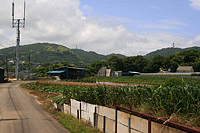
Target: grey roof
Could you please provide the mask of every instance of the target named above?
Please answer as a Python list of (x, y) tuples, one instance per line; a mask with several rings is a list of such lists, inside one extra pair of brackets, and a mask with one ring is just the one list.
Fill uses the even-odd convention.
[(180, 66), (176, 69), (179, 70), (190, 70), (194, 68), (191, 66)]

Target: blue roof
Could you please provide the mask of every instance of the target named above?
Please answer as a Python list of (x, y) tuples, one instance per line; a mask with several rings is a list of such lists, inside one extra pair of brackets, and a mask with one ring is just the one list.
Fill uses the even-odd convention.
[(56, 71), (49, 71), (46, 73), (51, 74), (59, 74), (64, 72), (66, 71), (63, 71), (59, 70), (61, 71), (58, 70)]
[(129, 73), (134, 74), (139, 74), (139, 72), (129, 71)]

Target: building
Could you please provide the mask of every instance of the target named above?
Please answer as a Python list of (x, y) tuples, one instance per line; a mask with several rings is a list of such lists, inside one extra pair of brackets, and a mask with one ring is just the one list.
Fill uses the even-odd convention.
[(180, 66), (177, 68), (177, 72), (180, 73), (189, 73), (194, 72), (194, 70), (192, 66)]
[(0, 67), (0, 83), (4, 82), (4, 69)]
[(57, 68), (48, 72), (46, 72), (52, 76), (57, 76), (61, 79), (74, 79), (83, 78), (85, 75), (85, 68), (69, 67), (60, 67), (62, 68)]
[(122, 75), (122, 71), (113, 71), (113, 74), (111, 74), (115, 77), (123, 76)]
[(122, 76), (122, 71), (112, 71), (112, 69), (108, 69), (105, 67), (101, 67), (103, 68), (99, 69), (97, 76), (100, 77), (113, 77), (113, 76), (117, 77)]
[(107, 71), (107, 68), (106, 67), (102, 67), (100, 70), (99, 68), (98, 75), (96, 76), (101, 77), (106, 77), (107, 73), (106, 75)]
[(101, 67), (103, 68), (99, 69), (97, 76), (100, 77), (109, 77), (113, 76), (113, 71), (110, 69), (105, 68), (107, 67)]

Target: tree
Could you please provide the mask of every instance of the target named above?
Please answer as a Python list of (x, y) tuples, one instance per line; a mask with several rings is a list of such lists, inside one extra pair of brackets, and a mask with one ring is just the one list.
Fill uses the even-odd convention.
[(98, 61), (94, 63), (89, 66), (87, 72), (86, 70), (87, 75), (93, 76), (97, 74), (98, 70), (102, 67), (107, 66), (105, 61)]
[(184, 63), (189, 63), (193, 62), (194, 63), (196, 59), (200, 57), (200, 52), (196, 50), (187, 50), (182, 52), (181, 52), (176, 56), (182, 56), (183, 58)]
[(144, 72), (143, 68), (144, 70), (144, 68), (148, 63), (147, 59), (146, 59), (142, 56), (131, 56), (133, 57), (128, 57), (124, 58), (124, 68), (123, 70), (127, 72), (127, 71), (131, 71)]
[(150, 62), (148, 66), (150, 68), (145, 68), (148, 69), (151, 71), (149, 72), (159, 72), (160, 67), (164, 66), (163, 65), (163, 61), (165, 60), (165, 57), (158, 55), (156, 56), (153, 57), (153, 58)]
[(120, 71), (124, 68), (124, 64), (123, 59), (116, 56), (112, 56), (106, 60), (106, 62), (108, 66), (108, 68), (109, 68), (115, 71)]

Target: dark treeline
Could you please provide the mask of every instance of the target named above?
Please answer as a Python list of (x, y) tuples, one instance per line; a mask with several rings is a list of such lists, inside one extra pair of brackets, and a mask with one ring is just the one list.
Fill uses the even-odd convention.
[[(122, 72), (135, 71), (145, 73), (156, 73), (160, 71), (160, 68), (163, 68), (167, 70), (170, 68), (171, 72), (175, 72), (179, 65), (180, 66), (193, 66), (194, 70), (196, 71), (200, 71), (200, 52), (196, 50), (187, 50), (182, 52), (181, 52), (174, 55), (170, 55), (165, 57), (163, 56), (158, 55), (153, 57), (152, 60), (148, 60), (143, 56), (137, 55), (139, 56), (134, 56), (122, 58), (115, 56), (111, 56), (106, 60), (98, 61), (86, 67), (87, 69), (87, 76), (92, 76), (97, 74), (98, 70), (102, 67), (106, 67), (111, 69), (114, 71), (124, 71)], [(34, 66), (31, 62), (30, 67), (30, 71), (37, 74), (36, 75), (36, 76), (41, 77), (48, 76), (47, 73), (48, 71), (53, 69), (56, 68), (66, 66), (76, 66), (73, 64), (69, 64), (68, 62), (52, 63), (43, 63), (39, 66)], [(20, 70), (26, 70), (28, 67), (28, 63), (26, 63), (20, 65)], [(14, 72), (14, 64), (9, 64), (9, 72)]]
[(139, 55), (140, 56), (133, 56), (124, 58), (120, 58), (116, 56), (112, 56), (106, 60), (104, 61), (98, 61), (90, 65), (88, 70), (88, 74), (91, 75), (95, 75), (101, 67), (105, 66), (115, 71), (121, 71), (125, 72), (130, 71), (134, 71), (146, 73), (154, 73), (159, 72), (161, 67), (168, 70), (169, 68), (171, 72), (176, 72), (176, 70), (178, 67), (179, 66), (193, 66), (195, 72), (196, 71), (200, 71), (200, 52), (196, 50), (185, 50), (187, 51), (183, 51), (174, 55), (170, 55), (165, 57), (163, 56), (158, 55), (153, 57), (152, 60), (148, 60), (144, 57)]

